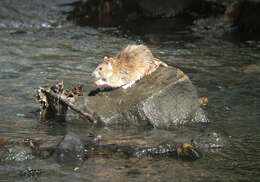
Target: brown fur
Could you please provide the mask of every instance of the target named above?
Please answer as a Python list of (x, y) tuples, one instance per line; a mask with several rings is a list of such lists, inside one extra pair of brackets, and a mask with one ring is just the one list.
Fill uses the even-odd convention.
[(117, 87), (126, 86), (126, 88), (132, 85), (136, 81), (153, 72), (161, 65), (167, 67), (167, 64), (154, 57), (152, 53), (148, 47), (144, 45), (130, 45), (125, 48), (114, 58), (104, 58), (104, 62), (99, 65), (93, 73), (94, 76), (98, 79), (95, 83), (97, 86), (106, 85), (113, 87)]

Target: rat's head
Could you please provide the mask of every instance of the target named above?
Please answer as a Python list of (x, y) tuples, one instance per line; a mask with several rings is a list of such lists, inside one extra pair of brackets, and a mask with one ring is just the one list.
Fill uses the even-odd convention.
[(93, 83), (98, 86), (106, 85), (108, 83), (109, 79), (109, 77), (111, 77), (113, 73), (113, 68), (114, 58), (110, 58), (104, 57), (104, 62), (99, 65), (98, 66), (92, 74), (96, 79), (97, 77), (97, 80)]

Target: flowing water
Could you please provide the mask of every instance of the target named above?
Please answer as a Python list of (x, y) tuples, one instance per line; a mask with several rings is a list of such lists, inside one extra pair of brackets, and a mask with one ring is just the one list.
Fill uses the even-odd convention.
[[(201, 140), (207, 140), (207, 135), (218, 135), (225, 144), (224, 149), (204, 151), (202, 159), (192, 162), (187, 162), (172, 158), (154, 158), (130, 159), (111, 157), (103, 157), (85, 160), (82, 164), (66, 163), (59, 163), (52, 158), (46, 159), (35, 159), (23, 161), (8, 161), (0, 164), (0, 181), (135, 181), (260, 181), (260, 175), (260, 42), (254, 37), (230, 34), (223, 37), (214, 36), (198, 37), (187, 28), (190, 22), (176, 22), (172, 26), (166, 22), (159, 29), (149, 22), (141, 24), (136, 27), (137, 34), (126, 35), (115, 28), (102, 28), (80, 27), (65, 21), (65, 17), (60, 13), (67, 8), (55, 5), (67, 1), (55, 0), (1, 0), (0, 6), (0, 137), (6, 139), (22, 139), (26, 135), (31, 133), (42, 124), (39, 119), (39, 104), (35, 100), (35, 89), (40, 86), (53, 84), (64, 79), (66, 85), (84, 84), (84, 90), (94, 89), (91, 73), (102, 60), (104, 56), (115, 56), (120, 49), (128, 44), (144, 41), (160, 59), (173, 66), (181, 68), (190, 78), (197, 88), (200, 97), (208, 97), (209, 103), (205, 111), (211, 123), (206, 127), (202, 126), (185, 127), (171, 131), (166, 131), (154, 129), (126, 129), (96, 128), (90, 127), (83, 121), (71, 118), (62, 126), (52, 127), (38, 131), (35, 135), (62, 135), (71, 130), (84, 138), (90, 131), (101, 135), (106, 141), (154, 141), (158, 142), (165, 139), (172, 139), (178, 141), (188, 141), (199, 136)], [(17, 175), (18, 171), (29, 167), (40, 169), (44, 172), (36, 178), (28, 178)], [(73, 170), (78, 166), (79, 170)]]

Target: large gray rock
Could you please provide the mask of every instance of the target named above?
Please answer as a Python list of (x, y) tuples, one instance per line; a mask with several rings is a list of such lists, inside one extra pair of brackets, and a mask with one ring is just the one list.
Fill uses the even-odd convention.
[(145, 77), (133, 85), (131, 88), (125, 89), (120, 88), (105, 92), (100, 92), (93, 96), (86, 96), (84, 103), (85, 110), (91, 113), (102, 123), (109, 126), (112, 125), (131, 125), (142, 126), (151, 125), (157, 128), (171, 128), (188, 123), (195, 122), (208, 122), (207, 118), (201, 109), (197, 101), (198, 98), (196, 90), (187, 76), (180, 70), (170, 66), (167, 68), (161, 67), (150, 75)]

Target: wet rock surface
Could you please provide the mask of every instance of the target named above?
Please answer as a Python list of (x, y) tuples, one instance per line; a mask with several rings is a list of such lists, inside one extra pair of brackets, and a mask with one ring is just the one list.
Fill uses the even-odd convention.
[(31, 160), (35, 158), (32, 153), (31, 149), (25, 146), (18, 144), (16, 144), (12, 143), (14, 144), (9, 144), (1, 148), (0, 153), (0, 157), (1, 155), (0, 161), (13, 161), (20, 162), (28, 160)]
[(152, 126), (158, 128), (173, 128), (179, 125), (196, 122), (207, 122), (208, 120), (199, 106), (197, 99), (198, 99), (196, 90), (187, 76), (180, 70), (173, 67), (164, 68), (160, 67), (157, 71), (135, 83), (131, 88), (126, 89), (119, 88), (108, 91), (101, 91), (95, 94), (91, 94), (92, 96), (84, 96), (85, 101), (84, 106), (87, 111), (91, 113), (104, 125), (119, 125)]
[[(147, 141), (143, 140), (142, 143), (148, 145), (143, 145), (131, 143), (131, 141), (126, 141), (118, 143), (111, 141), (99, 141), (98, 137), (94, 136), (87, 136), (87, 140), (82, 141), (80, 136), (72, 132), (68, 132), (61, 140), (61, 136), (57, 137), (48, 137), (35, 140), (33, 139), (28, 139), (29, 143), (30, 143), (28, 147), (27, 143), (12, 142), (0, 148), (0, 161), (3, 162), (13, 161), (18, 162), (23, 162), (33, 160), (42, 159), (40, 160), (51, 158), (60, 163), (81, 165), (86, 159), (93, 158), (107, 157), (112, 158), (114, 157), (119, 158), (141, 158), (147, 156), (151, 157), (166, 156), (193, 161), (201, 158), (200, 149), (208, 149), (208, 146), (202, 146), (194, 145), (194, 142), (190, 144), (171, 141), (165, 141), (159, 144), (151, 144)], [(19, 171), (19, 176), (31, 177), (39, 175), (42, 171), (39, 169), (33, 169), (31, 167)], [(36, 147), (36, 143), (40, 145)]]
[(174, 156), (177, 158), (181, 158), (184, 160), (189, 160), (191, 161), (196, 160), (201, 158), (202, 156), (198, 148), (195, 148), (195, 145), (186, 143), (180, 144), (177, 143), (172, 141), (166, 141), (168, 142), (164, 142), (156, 146), (139, 149), (138, 150), (134, 152), (133, 156), (138, 157), (149, 156), (153, 157), (160, 156)]

